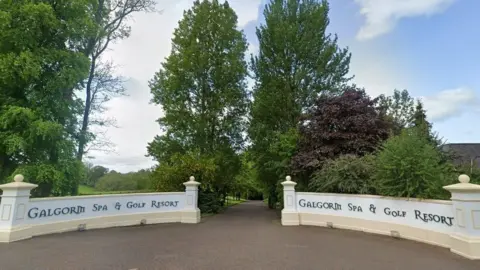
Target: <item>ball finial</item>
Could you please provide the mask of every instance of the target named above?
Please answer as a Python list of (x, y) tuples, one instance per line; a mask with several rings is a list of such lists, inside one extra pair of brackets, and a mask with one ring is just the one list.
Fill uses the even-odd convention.
[(191, 181), (195, 181), (195, 177), (194, 176), (190, 176), (189, 179)]
[(291, 176), (286, 176), (286, 181), (291, 181)]
[(22, 182), (24, 180), (24, 176), (20, 174), (18, 174), (14, 176), (14, 182)]
[(458, 179), (460, 183), (469, 183), (470, 181), (470, 177), (468, 176), (469, 175), (463, 174), (459, 176)]

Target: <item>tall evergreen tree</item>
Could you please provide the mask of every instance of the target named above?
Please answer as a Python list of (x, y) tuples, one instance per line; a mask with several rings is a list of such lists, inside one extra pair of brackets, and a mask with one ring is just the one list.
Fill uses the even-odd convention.
[(414, 113), (413, 113), (411, 121), (411, 126), (416, 127), (422, 131), (425, 135), (426, 136), (430, 136), (431, 131), (432, 127), (431, 123), (427, 120), (426, 111), (423, 106), (423, 103), (419, 100), (417, 100)]
[(441, 164), (450, 164), (456, 157), (455, 153), (451, 151), (444, 149), (445, 141), (441, 138), (432, 129), (432, 125), (427, 119), (426, 111), (424, 108), (423, 103), (419, 100), (417, 100), (414, 112), (411, 119), (410, 127), (415, 128), (426, 140), (430, 144), (438, 151), (440, 152), (441, 160)]
[(95, 24), (91, 21), (88, 7), (85, 1), (76, 0), (66, 1), (0, 1), (0, 179), (3, 180), (15, 173), (23, 173), (27, 180), (40, 186), (34, 190), (34, 196), (64, 195), (71, 194), (77, 185), (84, 165), (75, 160), (75, 151), (76, 141), (74, 136), (81, 102), (75, 97), (74, 92), (79, 82), (87, 77), (89, 61), (78, 49), (81, 42), (95, 31)]
[(198, 159), (213, 158), (217, 167), (216, 179), (200, 179), (204, 182), (214, 183), (213, 187), (218, 192), (225, 189), (224, 181), (234, 178), (232, 174), (240, 170), (240, 161), (234, 152), (242, 147), (243, 139), (242, 133), (247, 125), (245, 117), (248, 107), (246, 87), (247, 64), (244, 58), (248, 46), (242, 31), (237, 30), (237, 16), (227, 2), (222, 4), (218, 1), (196, 0), (191, 9), (185, 12), (183, 17), (174, 33), (171, 53), (150, 83), (154, 103), (162, 105), (164, 114), (158, 121), (165, 134), (157, 137), (148, 146), (148, 153), (159, 161), (161, 166), (176, 166), (170, 159), (180, 154), (187, 155), (196, 154)]
[[(298, 124), (300, 115), (313, 105), (317, 97), (323, 93), (328, 93), (340, 91), (343, 85), (351, 79), (346, 76), (349, 70), (350, 55), (347, 49), (341, 49), (337, 44), (337, 37), (327, 33), (329, 5), (327, 1), (307, 0), (272, 0), (266, 6), (264, 13), (266, 23), (257, 28), (257, 36), (259, 40), (259, 54), (250, 61), (256, 82), (253, 93), (254, 100), (251, 113), (251, 124), (249, 130), (249, 135), (253, 143), (252, 151), (255, 157), (258, 170), (258, 177), (268, 186), (269, 200), (269, 207), (275, 207), (277, 182), (288, 172), (287, 166), (295, 148), (297, 134), (295, 130)], [(287, 143), (283, 148), (290, 150), (279, 154), (273, 146), (278, 140)]]

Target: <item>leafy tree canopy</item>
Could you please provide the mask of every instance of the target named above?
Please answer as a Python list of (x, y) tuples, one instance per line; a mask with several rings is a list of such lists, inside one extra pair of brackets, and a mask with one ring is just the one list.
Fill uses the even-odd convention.
[(346, 90), (340, 95), (324, 95), (317, 100), (315, 107), (308, 111), (304, 118), (304, 122), (300, 126), (300, 131), (301, 139), (299, 143), (299, 148), (292, 161), (292, 165), (297, 172), (303, 172), (307, 177), (316, 170), (321, 168), (325, 160), (330, 159), (334, 159), (342, 155), (350, 154), (362, 156), (374, 152), (379, 144), (384, 140), (388, 138), (388, 133), (389, 123), (380, 117), (379, 113), (376, 108), (376, 101), (367, 96), (364, 90), (352, 87)]
[(256, 34), (259, 40), (259, 55), (251, 58), (251, 66), (256, 83), (253, 92), (253, 102), (251, 112), (251, 121), (248, 132), (252, 143), (252, 151), (257, 167), (258, 179), (265, 183), (269, 196), (269, 206), (273, 208), (276, 204), (278, 182), (284, 179), (285, 175), (280, 174), (287, 172), (292, 153), (288, 151), (277, 152), (278, 146), (278, 140), (295, 145), (297, 137), (292, 130), (297, 128), (301, 114), (314, 105), (316, 98), (324, 92), (338, 92), (343, 85), (352, 79), (346, 76), (349, 70), (350, 54), (347, 49), (340, 48), (337, 43), (337, 36), (327, 33), (329, 7), (327, 1), (302, 0), (271, 0), (266, 6), (264, 11), (265, 23), (257, 28)]
[(74, 159), (76, 142), (75, 133), (80, 101), (75, 98), (74, 91), (80, 81), (87, 77), (89, 58), (78, 52), (79, 44), (94, 31), (96, 25), (92, 22), (85, 0), (60, 1), (0, 1), (0, 171), (0, 178), (4, 180), (13, 174), (20, 173), (25, 174), (26, 180), (39, 185), (34, 191), (34, 196), (67, 195), (75, 192), (79, 179), (85, 176), (82, 164)]
[(382, 113), (388, 120), (392, 122), (392, 131), (393, 135), (397, 135), (401, 134), (402, 129), (411, 126), (415, 112), (415, 99), (411, 96), (407, 90), (400, 91), (395, 88), (393, 95), (391, 96), (380, 95), (378, 98), (379, 101), (378, 105)]
[[(242, 147), (244, 139), (242, 134), (246, 126), (245, 116), (248, 109), (248, 100), (246, 88), (247, 64), (244, 58), (248, 46), (243, 33), (237, 29), (237, 16), (227, 2), (196, 0), (191, 9), (184, 12), (184, 16), (175, 30), (172, 42), (172, 51), (150, 84), (153, 102), (163, 107), (164, 115), (158, 121), (164, 134), (156, 137), (148, 146), (148, 153), (161, 163), (155, 173), (158, 189), (179, 189), (182, 181), (187, 180), (190, 175), (197, 173), (196, 177), (202, 184), (203, 189), (213, 191), (218, 195), (226, 194), (241, 166), (237, 153)], [(200, 173), (194, 168), (202, 168), (206, 171)], [(181, 166), (185, 171), (179, 172)]]
[(415, 127), (414, 128), (404, 129), (401, 135), (393, 137), (386, 141), (382, 149), (378, 154), (376, 163), (377, 169), (375, 174), (376, 184), (376, 188), (379, 194), (388, 196), (444, 199), (448, 199), (448, 192), (443, 191), (442, 187), (454, 181), (453, 168), (451, 164), (447, 163), (442, 163), (442, 156), (439, 150), (430, 143), (419, 128)]

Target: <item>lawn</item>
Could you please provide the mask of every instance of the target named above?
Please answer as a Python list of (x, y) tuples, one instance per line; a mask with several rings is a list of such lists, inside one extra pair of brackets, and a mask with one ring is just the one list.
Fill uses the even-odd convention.
[(243, 199), (237, 200), (233, 197), (229, 196), (227, 196), (225, 207), (228, 207), (247, 201)]

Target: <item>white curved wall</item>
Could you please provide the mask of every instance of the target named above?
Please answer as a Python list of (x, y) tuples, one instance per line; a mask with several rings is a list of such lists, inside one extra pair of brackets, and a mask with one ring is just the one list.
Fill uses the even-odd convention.
[(30, 231), (32, 236), (51, 233), (76, 230), (80, 227), (86, 229), (133, 225), (140, 224), (142, 220), (148, 224), (168, 222), (181, 222), (182, 214), (185, 202), (185, 192), (179, 192), (177, 193), (156, 193), (134, 194), (120, 194), (89, 196), (46, 198), (31, 199), (26, 214), (26, 219), (25, 224), (31, 227)]
[(448, 248), (453, 252), (469, 259), (480, 259), (480, 185), (469, 183), (470, 179), (467, 175), (459, 175), (459, 183), (443, 187), (452, 194), (451, 201), (409, 199), (367, 195), (358, 195), (319, 193), (304, 193), (295, 191), (296, 183), (292, 181), (290, 176), (286, 176), (286, 181), (282, 182), (283, 187), (284, 207), (282, 211), (282, 225), (286, 226), (309, 225), (348, 229), (387, 235), (419, 241)]
[(354, 230), (393, 236), (419, 241), (444, 247), (449, 247), (449, 234), (454, 231), (454, 217), (451, 201), (423, 200), (364, 195), (354, 195), (319, 193), (308, 193), (296, 192), (296, 206), (300, 225), (320, 226)]

